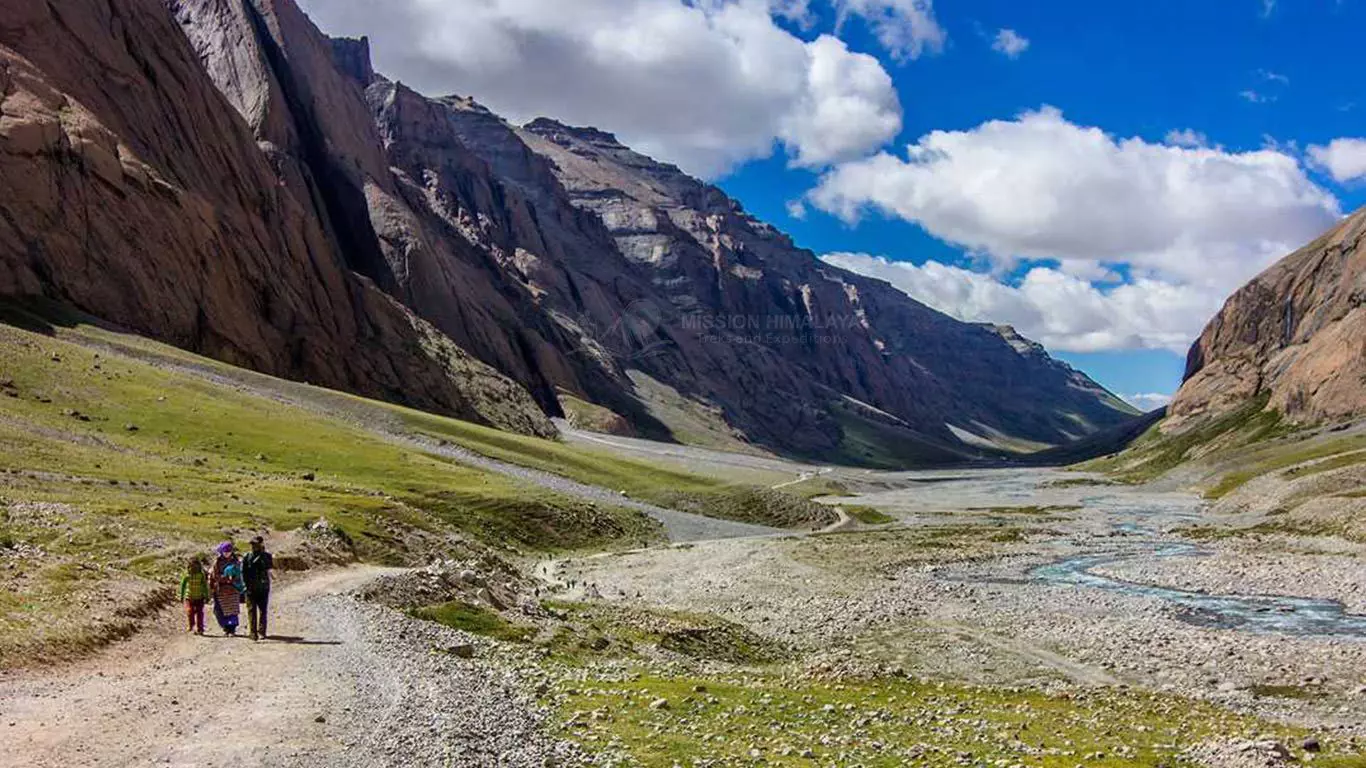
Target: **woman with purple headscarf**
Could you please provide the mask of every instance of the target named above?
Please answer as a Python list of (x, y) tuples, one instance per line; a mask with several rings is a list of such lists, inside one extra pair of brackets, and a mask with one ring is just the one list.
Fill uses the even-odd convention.
[(232, 542), (226, 541), (216, 547), (217, 556), (210, 579), (210, 586), (213, 598), (214, 615), (225, 635), (234, 635), (238, 625), (242, 599), (245, 592), (240, 559), (236, 553)]

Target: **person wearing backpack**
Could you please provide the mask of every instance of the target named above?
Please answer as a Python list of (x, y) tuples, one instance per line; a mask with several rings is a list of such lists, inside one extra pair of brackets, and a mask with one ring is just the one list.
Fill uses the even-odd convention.
[(265, 550), (263, 537), (257, 536), (250, 541), (251, 551), (242, 558), (242, 572), (246, 593), (250, 632), (252, 640), (265, 639), (267, 635), (268, 613), (271, 582), (271, 571), (273, 567), (273, 556)]

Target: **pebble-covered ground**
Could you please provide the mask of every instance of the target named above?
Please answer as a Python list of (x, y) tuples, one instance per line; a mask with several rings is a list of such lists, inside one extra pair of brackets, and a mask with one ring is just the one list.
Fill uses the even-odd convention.
[(209, 617), (210, 634), (200, 637), (183, 633), (180, 616), (165, 615), (137, 638), (69, 668), (0, 679), (0, 732), (5, 736), (0, 766), (70, 768), (81, 766), (227, 766), (262, 765), (372, 768), (382, 766), (534, 766), (583, 764), (582, 750), (552, 734), (546, 710), (534, 701), (534, 685), (522, 671), (527, 664), (497, 653), (488, 641), (345, 594), (385, 573), (380, 569), (358, 567), (312, 575), (276, 590), (272, 638), (256, 644), (244, 637), (223, 638)]
[[(1339, 599), (1347, 610), (1359, 610), (1362, 552), (1350, 545), (1291, 539), (1218, 538), (1187, 542), (1180, 533), (1199, 512), (1188, 496), (1105, 486), (1049, 485), (1054, 473), (1006, 472), (910, 485), (857, 499), (895, 514), (905, 525), (810, 536), (732, 538), (560, 561), (523, 569), (491, 555), (409, 571), (362, 567), (300, 574), (278, 588), (273, 640), (186, 636), (170, 611), (133, 639), (69, 668), (0, 677), (0, 766), (188, 765), (383, 766), (621, 766), (896, 765), (1090, 767), (1190, 763), (1218, 768), (1282, 765), (1293, 759), (1336, 768), (1361, 768), (1366, 750), (1366, 637), (1257, 632), (1216, 623), (1159, 597), (1042, 580), (1037, 567), (1092, 552), (1124, 555), (1093, 570), (1124, 582), (1159, 584), (1196, 594), (1282, 594)], [(486, 622), (482, 635), (408, 615), (439, 605), (459, 605), (451, 621)], [(1198, 556), (1162, 554), (1182, 542), (1201, 548)]]
[(1366, 741), (1366, 637), (1267, 633), (1226, 626), (1165, 599), (1038, 580), (1031, 575), (1035, 567), (1082, 553), (1125, 551), (1134, 557), (1095, 569), (1118, 579), (1221, 595), (1277, 594), (1339, 600), (1349, 612), (1363, 612), (1366, 547), (1288, 539), (1255, 542), (1240, 538), (1196, 541), (1200, 556), (1158, 556), (1163, 546), (1185, 541), (1178, 533), (1199, 519), (1199, 500), (1191, 495), (1111, 486), (1059, 483), (1056, 472), (974, 472), (947, 482), (923, 482), (936, 476), (926, 472), (908, 489), (863, 496), (850, 502), (875, 505), (910, 523), (909, 530), (853, 533), (804, 539), (720, 542), (569, 563), (563, 573), (596, 586), (604, 596), (717, 613), (831, 659), (870, 659), (934, 679), (1063, 690), (1078, 686), (1121, 686), (1167, 693), (1314, 729), (1334, 738)]

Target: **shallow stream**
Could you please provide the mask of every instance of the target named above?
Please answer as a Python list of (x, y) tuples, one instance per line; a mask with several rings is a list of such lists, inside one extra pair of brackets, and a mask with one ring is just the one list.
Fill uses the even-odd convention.
[(1143, 557), (1186, 557), (1201, 554), (1197, 546), (1182, 544), (1155, 544), (1150, 547), (1141, 546), (1116, 552), (1074, 556), (1030, 570), (1029, 579), (1043, 583), (1089, 587), (1136, 596), (1161, 599), (1179, 606), (1181, 619), (1195, 624), (1252, 631), (1302, 635), (1339, 636), (1366, 640), (1366, 616), (1348, 613), (1339, 601), (1281, 596), (1240, 596), (1216, 595), (1167, 587), (1133, 583), (1094, 573), (1095, 568)]

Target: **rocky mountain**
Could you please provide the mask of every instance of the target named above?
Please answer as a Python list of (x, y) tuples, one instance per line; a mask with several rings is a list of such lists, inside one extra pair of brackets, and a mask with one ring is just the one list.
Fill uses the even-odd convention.
[[(321, 216), (319, 198), (338, 187), (282, 160), (286, 148), (304, 141), (299, 128), (278, 113), (279, 93), (260, 89), (247, 76), (220, 89), (172, 14), (213, 4), (163, 4), (158, 0), (0, 0), (0, 297), (59, 300), (114, 323), (235, 364), (457, 415), (519, 431), (549, 434), (553, 428), (518, 385), (466, 353), (353, 267), (363, 250), (349, 246), (334, 217)], [(251, 26), (240, 15), (234, 19), (237, 38), (225, 38), (224, 53), (267, 82), (272, 70), (249, 51)], [(270, 116), (272, 144), (253, 136), (233, 106)]]
[[(557, 177), (579, 207), (594, 213), (609, 227), (623, 255), (634, 265), (646, 269), (663, 304), (653, 307), (660, 317), (658, 341), (684, 347), (678, 336), (711, 320), (711, 332), (702, 336), (705, 356), (719, 335), (754, 370), (779, 381), (800, 379), (810, 383), (810, 392), (784, 392), (803, 397), (812, 427), (818, 430), (833, 422), (832, 443), (811, 447), (839, 450), (854, 432), (890, 428), (916, 431), (922, 439), (941, 444), (1010, 447), (1026, 443), (1063, 443), (1128, 419), (1134, 412), (1085, 376), (1054, 359), (1007, 327), (965, 324), (922, 305), (886, 283), (828, 265), (772, 227), (752, 217), (722, 191), (628, 149), (609, 134), (593, 129), (576, 129), (541, 118), (518, 132), (530, 147), (552, 161)], [(746, 390), (744, 382), (718, 375), (683, 379), (680, 383), (718, 403), (762, 401), (767, 381)], [(649, 371), (679, 386), (679, 371)], [(885, 437), (895, 444), (909, 436)]]
[(1170, 408), (1171, 416), (1164, 428), (1170, 431), (1205, 416), (1225, 413), (1259, 396), (1267, 396), (1269, 406), (1295, 422), (1339, 420), (1366, 412), (1366, 238), (1366, 211), (1358, 211), (1322, 237), (1277, 263), (1234, 294), (1207, 326), (1189, 354), (1185, 381)]
[(1024, 451), (1068, 442), (1131, 419), (1133, 410), (1011, 329), (961, 323), (912, 300), (889, 285), (832, 267), (753, 217), (720, 190), (634, 152), (605, 132), (540, 119), (520, 128), (461, 97), (428, 98), (373, 71), (367, 41), (327, 38), (288, 0), (0, 0), (0, 170), (0, 296), (43, 296), (193, 350), (259, 369), (544, 435), (564, 409), (596, 408), (639, 435), (731, 446), (756, 445), (811, 458), (884, 464), (953, 460), (987, 451)]

